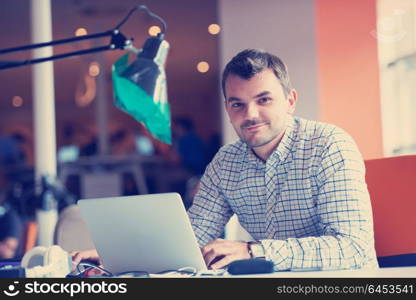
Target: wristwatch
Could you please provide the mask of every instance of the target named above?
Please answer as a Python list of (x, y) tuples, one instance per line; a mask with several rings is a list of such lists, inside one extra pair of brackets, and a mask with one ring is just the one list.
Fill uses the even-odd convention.
[(248, 249), (248, 253), (249, 253), (251, 258), (265, 258), (265, 250), (261, 242), (259, 241), (249, 241), (248, 243), (247, 241)]

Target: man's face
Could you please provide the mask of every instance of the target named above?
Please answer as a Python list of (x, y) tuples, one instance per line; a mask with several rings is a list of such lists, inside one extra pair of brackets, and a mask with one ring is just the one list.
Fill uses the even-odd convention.
[(240, 139), (246, 143), (250, 148), (277, 146), (286, 128), (287, 124), (288, 115), (293, 113), (297, 97), (295, 90), (290, 91), (289, 95), (285, 96), (283, 88), (280, 82), (271, 69), (265, 69), (248, 80), (246, 80), (235, 75), (231, 75), (226, 79), (225, 88), (226, 97), (225, 106), (231, 122)]

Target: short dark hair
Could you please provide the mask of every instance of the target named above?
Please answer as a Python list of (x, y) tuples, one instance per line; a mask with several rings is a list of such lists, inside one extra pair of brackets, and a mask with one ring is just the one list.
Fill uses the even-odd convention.
[(222, 90), (225, 97), (225, 86), (226, 80), (230, 74), (235, 75), (247, 80), (267, 68), (271, 69), (279, 80), (284, 90), (285, 96), (287, 96), (292, 88), (291, 85), (287, 67), (282, 60), (278, 57), (265, 51), (258, 49), (246, 49), (239, 53), (230, 60), (223, 71), (222, 80)]

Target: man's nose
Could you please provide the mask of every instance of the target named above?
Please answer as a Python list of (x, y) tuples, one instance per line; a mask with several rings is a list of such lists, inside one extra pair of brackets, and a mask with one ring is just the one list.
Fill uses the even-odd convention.
[(246, 117), (248, 120), (257, 119), (259, 116), (259, 111), (257, 106), (252, 104), (250, 105), (248, 105), (246, 111)]

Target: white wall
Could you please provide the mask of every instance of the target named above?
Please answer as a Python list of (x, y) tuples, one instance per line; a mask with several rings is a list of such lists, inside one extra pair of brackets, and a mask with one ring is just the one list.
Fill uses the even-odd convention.
[[(309, 119), (318, 119), (317, 64), (315, 38), (315, 2), (311, 0), (227, 0), (218, 0), (219, 22), (222, 28), (220, 36), (220, 65), (222, 70), (230, 59), (240, 51), (246, 48), (261, 48), (280, 57), (288, 66), (292, 84), (299, 94), (299, 99), (296, 114)], [(235, 140), (236, 136), (232, 127), (229, 123), (228, 118), (223, 110), (223, 129), (224, 143), (229, 143)]]
[(415, 119), (416, 111), (416, 90), (414, 83), (416, 80), (416, 67), (414, 63), (416, 56), (416, 0), (378, 0), (377, 5), (377, 31), (371, 33), (377, 38), (380, 75), (382, 122), (384, 156), (390, 156), (416, 153), (416, 123)]

